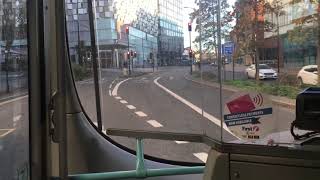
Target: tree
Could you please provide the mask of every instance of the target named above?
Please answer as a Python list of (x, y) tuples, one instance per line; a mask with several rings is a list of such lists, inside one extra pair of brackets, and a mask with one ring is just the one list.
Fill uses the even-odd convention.
[[(201, 38), (200, 35), (196, 37), (194, 42), (199, 43), (201, 40), (202, 46), (205, 50), (204, 52), (209, 53), (213, 51), (216, 56), (217, 52), (217, 24), (216, 20), (217, 10), (217, 0), (197, 0), (195, 1), (199, 8), (194, 10), (190, 15), (191, 21), (196, 20), (196, 26), (195, 31), (199, 32), (201, 28)], [(232, 20), (232, 18), (229, 4), (228, 4), (227, 0), (221, 0), (221, 22), (222, 27), (221, 29), (222, 39), (229, 35), (229, 32), (231, 27), (230, 23)]]
[[(307, 45), (314, 44), (316, 47), (316, 62), (319, 70), (320, 64), (320, 13), (320, 5), (319, 0), (310, 0), (306, 3), (309, 3), (309, 7), (316, 7), (315, 9), (315, 13), (311, 14), (306, 13), (308, 14), (302, 16), (299, 18), (294, 20), (293, 22), (296, 26), (292, 30), (288, 32), (288, 40), (296, 45), (304, 46)], [(291, 3), (292, 5), (303, 2), (302, 0), (293, 0)], [(318, 85), (320, 85), (320, 73), (318, 73)], [(304, 9), (304, 11), (308, 11), (311, 9)]]

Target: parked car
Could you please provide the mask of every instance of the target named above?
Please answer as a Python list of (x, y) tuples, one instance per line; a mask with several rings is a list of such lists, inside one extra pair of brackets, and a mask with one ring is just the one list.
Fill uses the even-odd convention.
[[(265, 64), (259, 64), (259, 79), (277, 79), (278, 77), (278, 76), (277, 72), (267, 65)], [(249, 66), (246, 70), (246, 74), (248, 78), (255, 78), (256, 73), (256, 69), (255, 64), (253, 64)]]
[(300, 85), (306, 84), (313, 85), (317, 85), (318, 81), (318, 70), (317, 65), (308, 65), (308, 66), (301, 67), (303, 68), (298, 72), (297, 78), (299, 86)]

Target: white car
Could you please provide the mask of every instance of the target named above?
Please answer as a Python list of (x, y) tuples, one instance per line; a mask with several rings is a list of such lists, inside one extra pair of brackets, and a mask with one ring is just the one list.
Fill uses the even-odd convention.
[[(278, 77), (278, 76), (277, 72), (267, 65), (265, 64), (259, 64), (259, 79), (277, 79)], [(255, 78), (256, 73), (256, 69), (255, 64), (253, 64), (249, 66), (246, 70), (246, 74), (248, 78)]]
[(317, 85), (318, 81), (318, 70), (317, 65), (310, 65), (302, 67), (302, 68), (299, 72), (297, 76), (299, 86), (300, 85), (306, 84), (313, 85)]

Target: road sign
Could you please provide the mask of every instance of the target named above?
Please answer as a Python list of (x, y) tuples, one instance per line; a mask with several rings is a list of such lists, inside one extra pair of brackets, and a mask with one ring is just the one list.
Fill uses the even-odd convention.
[(230, 42), (226, 42), (226, 43), (222, 45), (222, 51), (223, 55), (227, 56), (231, 56), (233, 54), (234, 48), (234, 43)]

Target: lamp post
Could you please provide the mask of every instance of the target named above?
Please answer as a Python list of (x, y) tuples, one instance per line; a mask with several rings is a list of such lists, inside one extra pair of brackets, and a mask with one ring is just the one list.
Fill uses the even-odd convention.
[(8, 74), (9, 68), (8, 56), (9, 50), (6, 50), (4, 51), (5, 55), (5, 65), (6, 69), (5, 67), (6, 73), (6, 91), (8, 94), (10, 90), (9, 83), (9, 78)]

